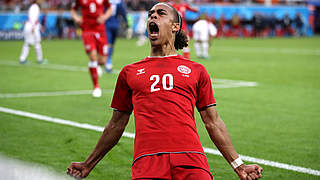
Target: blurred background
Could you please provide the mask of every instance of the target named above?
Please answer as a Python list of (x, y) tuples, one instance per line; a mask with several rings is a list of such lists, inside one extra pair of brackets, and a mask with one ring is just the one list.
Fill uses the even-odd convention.
[[(186, 17), (189, 29), (191, 29), (193, 23), (198, 19), (201, 14), (206, 13), (217, 28), (218, 32), (217, 37), (268, 37), (313, 36), (320, 33), (320, 0), (188, 0), (192, 5), (201, 8), (198, 13), (187, 11)], [(70, 12), (73, 0), (43, 0), (41, 4), (41, 23), (43, 26), (43, 37), (48, 39), (55, 38), (62, 38), (75, 39), (80, 38), (81, 32), (80, 28), (73, 23)], [(6, 40), (23, 39), (22, 31), (24, 23), (27, 19), (27, 9), (33, 0), (0, 0), (0, 40)], [(124, 0), (127, 10), (127, 16), (129, 28), (132, 33), (132, 37), (137, 36), (137, 26), (140, 14), (139, 11), (146, 11), (159, 1), (151, 0)], [(127, 32), (127, 28), (121, 28), (119, 35), (124, 36)], [(189, 31), (191, 38), (192, 36), (191, 31)], [(128, 27), (124, 25), (121, 27)]]

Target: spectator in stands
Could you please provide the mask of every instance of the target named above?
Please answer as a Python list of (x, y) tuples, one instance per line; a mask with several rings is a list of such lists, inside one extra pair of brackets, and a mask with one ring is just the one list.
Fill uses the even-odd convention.
[(218, 26), (218, 35), (216, 36), (220, 37), (224, 37), (225, 33), (225, 29), (226, 21), (224, 14), (222, 13), (220, 16)]
[(263, 18), (262, 14), (257, 12), (258, 13), (255, 13), (252, 19), (252, 23), (254, 28), (253, 31), (254, 29), (254, 36), (256, 37), (260, 37), (262, 36), (263, 26)]
[(294, 20), (295, 25), (296, 29), (296, 36), (304, 36), (304, 33), (303, 28), (304, 24), (300, 13), (296, 13), (296, 16)]
[(276, 14), (272, 14), (268, 19), (269, 35), (269, 36), (273, 37), (276, 36), (276, 31), (277, 19), (275, 15)]
[(282, 35), (285, 36), (291, 36), (293, 35), (293, 31), (291, 25), (292, 24), (292, 20), (290, 18), (288, 14), (285, 14), (282, 20)]
[(239, 16), (237, 15), (239, 14), (234, 14), (232, 17), (231, 21), (232, 35), (233, 36), (238, 37), (242, 36), (241, 27), (241, 20)]
[(59, 7), (58, 10), (58, 15), (55, 27), (56, 27), (57, 35), (59, 39), (63, 38), (64, 36), (64, 29), (66, 25), (65, 19), (63, 17), (63, 12), (62, 8)]

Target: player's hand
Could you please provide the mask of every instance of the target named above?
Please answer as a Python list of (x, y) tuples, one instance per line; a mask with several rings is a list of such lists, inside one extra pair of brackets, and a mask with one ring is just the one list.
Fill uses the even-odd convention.
[(74, 162), (72, 163), (71, 163), (67, 170), (67, 174), (77, 179), (81, 179), (87, 177), (89, 174), (91, 170), (85, 163), (81, 162)]
[(100, 24), (104, 24), (106, 20), (107, 19), (105, 15), (100, 15), (99, 17), (98, 15), (97, 22)]
[(240, 179), (241, 180), (256, 180), (262, 177), (262, 170), (263, 170), (260, 166), (255, 164), (251, 165), (247, 165), (243, 164), (242, 165), (235, 169), (235, 171), (238, 175)]
[(84, 22), (83, 21), (82, 17), (77, 17), (74, 19), (76, 24), (80, 25)]

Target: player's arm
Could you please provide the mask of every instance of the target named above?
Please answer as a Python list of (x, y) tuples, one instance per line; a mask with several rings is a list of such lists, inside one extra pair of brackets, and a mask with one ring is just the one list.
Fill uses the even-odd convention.
[(80, 23), (81, 25), (83, 21), (81, 15), (80, 17), (77, 11), (80, 6), (79, 1), (77, 0), (72, 4), (71, 13), (71, 15), (73, 19), (76, 23), (80, 25)]
[(224, 123), (218, 114), (215, 106), (211, 106), (199, 112), (204, 123), (208, 133), (211, 139), (216, 146), (228, 162), (234, 169), (234, 170), (238, 175), (241, 180), (251, 180), (261, 178), (262, 167), (255, 165), (246, 165), (239, 159), (239, 156), (233, 146), (230, 138), (228, 134), (227, 129)]
[(117, 111), (115, 110), (111, 119), (105, 128), (95, 148), (84, 162), (77, 162), (71, 163), (68, 169), (67, 173), (71, 176), (73, 176), (77, 178), (84, 178), (88, 176), (90, 172), (101, 159), (117, 144), (123, 133), (128, 122), (130, 117), (130, 113), (126, 112)]
[(104, 14), (100, 15), (97, 20), (98, 22), (98, 23), (102, 24), (106, 23), (104, 22), (109, 19), (112, 14), (112, 9), (110, 5), (106, 10)]

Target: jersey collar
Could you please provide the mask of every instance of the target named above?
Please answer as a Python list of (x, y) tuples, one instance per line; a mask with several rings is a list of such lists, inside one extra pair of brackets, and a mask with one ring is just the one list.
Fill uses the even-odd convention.
[(164, 58), (171, 57), (178, 56), (178, 54), (172, 54), (174, 55), (160, 56), (147, 56), (147, 58)]

